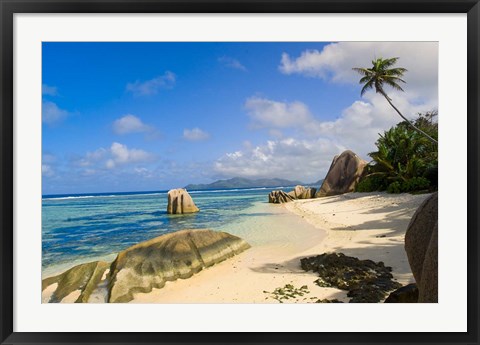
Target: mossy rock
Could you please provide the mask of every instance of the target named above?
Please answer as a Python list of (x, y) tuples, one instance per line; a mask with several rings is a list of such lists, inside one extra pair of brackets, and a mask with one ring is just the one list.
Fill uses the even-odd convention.
[(58, 285), (50, 298), (49, 303), (58, 303), (73, 292), (80, 290), (81, 292), (75, 303), (86, 303), (94, 290), (99, 284), (104, 273), (109, 266), (109, 263), (101, 261), (92, 262), (78, 265), (70, 269), (59, 275), (47, 278), (42, 281), (42, 292), (50, 285), (57, 283)]
[(384, 299), (387, 293), (400, 287), (399, 283), (394, 281), (391, 272), (391, 267), (385, 266), (383, 262), (375, 262), (371, 260), (362, 260), (339, 253), (326, 253), (321, 255), (301, 259), (301, 267), (306, 271), (310, 271), (317, 272), (321, 276), (317, 279), (316, 284), (322, 287), (334, 287), (339, 289), (348, 291), (347, 297), (351, 297), (350, 303), (374, 303), (379, 302)]
[(112, 265), (109, 277), (109, 289), (108, 302), (128, 302), (132, 300), (134, 293), (148, 293), (154, 288), (162, 288), (167, 281), (171, 281), (188, 278), (204, 269), (242, 252), (251, 247), (243, 239), (227, 233), (208, 230), (182, 230), (142, 242), (119, 253)]

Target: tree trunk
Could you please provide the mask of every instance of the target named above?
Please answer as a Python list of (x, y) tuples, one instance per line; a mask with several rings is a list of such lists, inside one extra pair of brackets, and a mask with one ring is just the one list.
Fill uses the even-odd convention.
[(420, 129), (418, 128), (411, 122), (405, 117), (403, 115), (395, 106), (392, 102), (391, 100), (385, 92), (381, 91), (380, 92), (386, 99), (391, 106), (392, 106), (402, 119), (403, 119), (415, 130), (419, 133), (423, 135), (428, 138), (431, 142), (438, 145), (438, 144), (437, 140), (436, 140)]

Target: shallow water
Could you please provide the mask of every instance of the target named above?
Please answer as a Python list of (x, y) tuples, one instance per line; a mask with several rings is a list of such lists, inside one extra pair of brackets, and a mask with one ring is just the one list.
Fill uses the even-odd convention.
[(258, 189), (190, 192), (194, 201), (200, 209), (198, 213), (186, 215), (170, 215), (166, 214), (167, 202), (167, 192), (135, 194), (79, 195), (52, 197), (45, 196), (42, 201), (42, 269), (44, 277), (54, 272), (58, 272), (77, 264), (98, 259), (113, 260), (116, 253), (137, 243), (163, 234), (185, 229), (209, 229), (228, 232), (243, 238), (253, 246), (268, 245), (280, 245), (292, 250), (306, 249), (309, 245), (305, 237), (318, 235), (318, 230), (309, 225), (298, 217), (288, 212), (280, 205), (268, 204), (268, 194), (272, 189)]

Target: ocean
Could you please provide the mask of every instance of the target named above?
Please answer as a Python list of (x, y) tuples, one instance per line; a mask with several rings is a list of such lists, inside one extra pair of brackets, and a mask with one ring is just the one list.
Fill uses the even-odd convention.
[[(268, 203), (268, 194), (277, 187), (242, 189), (195, 191), (189, 192), (200, 211), (194, 214), (178, 215), (170, 215), (166, 213), (167, 205), (167, 191), (145, 192), (58, 195), (44, 195), (42, 199), (42, 272), (44, 276), (62, 271), (80, 263), (96, 260), (113, 260), (118, 252), (138, 243), (164, 234), (186, 229), (209, 229), (219, 231), (225, 231), (243, 238), (253, 246), (267, 244), (284, 243), (285, 236), (294, 243), (295, 231), (290, 228), (300, 226), (298, 217), (288, 212), (281, 206)], [(285, 187), (286, 191), (293, 189)]]

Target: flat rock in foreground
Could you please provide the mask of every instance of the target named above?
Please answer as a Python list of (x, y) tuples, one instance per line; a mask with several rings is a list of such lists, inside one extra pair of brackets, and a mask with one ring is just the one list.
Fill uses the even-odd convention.
[(110, 273), (109, 292), (108, 302), (127, 302), (133, 300), (133, 294), (139, 292), (145, 293), (150, 291), (154, 288), (162, 288), (167, 281), (171, 281), (188, 278), (202, 270), (242, 252), (251, 247), (243, 239), (227, 233), (208, 230), (183, 230), (178, 232), (164, 235), (138, 244), (120, 253), (112, 264)]

